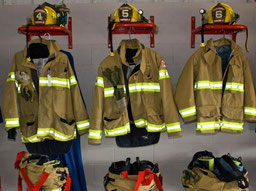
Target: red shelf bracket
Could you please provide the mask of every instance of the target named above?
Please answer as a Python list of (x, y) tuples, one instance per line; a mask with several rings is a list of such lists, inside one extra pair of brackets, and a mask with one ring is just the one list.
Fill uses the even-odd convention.
[[(29, 26), (29, 30), (28, 39), (30, 41), (32, 36), (38, 36), (38, 35), (42, 36), (47, 33), (53, 36), (68, 36), (68, 48), (71, 49), (73, 48), (72, 31), (72, 17), (69, 17), (68, 20), (68, 28), (60, 26), (41, 26), (33, 25)], [(23, 26), (18, 28), (18, 33), (26, 35), (26, 26)]]
[[(247, 28), (247, 26), (243, 25), (233, 24), (235, 25), (205, 25), (204, 32), (205, 35), (231, 35), (234, 42), (236, 42), (237, 33), (245, 31)], [(201, 26), (198, 26), (196, 29), (196, 20), (195, 16), (191, 16), (191, 48), (195, 48), (195, 35), (200, 35), (201, 33)]]
[[(151, 23), (144, 23), (140, 22), (134, 23), (116, 23), (114, 28), (112, 31), (112, 35), (117, 34), (149, 34), (150, 36), (150, 47), (153, 48), (155, 47), (155, 35), (154, 35), (157, 28), (157, 27), (154, 23), (154, 16), (150, 16), (150, 19)], [(108, 36), (108, 48), (110, 48), (111, 44), (109, 37), (109, 34)], [(110, 23), (110, 19), (108, 16), (108, 24)]]

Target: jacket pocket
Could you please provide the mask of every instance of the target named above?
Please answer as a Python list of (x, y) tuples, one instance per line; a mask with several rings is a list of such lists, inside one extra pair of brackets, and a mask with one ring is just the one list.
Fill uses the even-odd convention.
[(151, 114), (150, 116), (149, 114), (147, 118), (149, 123), (153, 125), (162, 125), (164, 122), (163, 115), (155, 114)]
[(70, 89), (66, 88), (61, 91), (57, 90), (53, 91), (53, 102), (54, 112), (61, 118), (67, 121), (68, 122), (72, 121), (74, 118), (73, 111), (73, 107), (71, 95)]
[(154, 76), (153, 77), (153, 72), (151, 68), (148, 66), (146, 66), (146, 69), (143, 75), (143, 78), (144, 82), (151, 82)]
[(243, 114), (243, 109), (230, 107), (223, 107), (222, 110), (223, 115), (227, 118), (230, 119), (238, 120), (242, 121), (243, 120), (244, 112)]
[(220, 113), (219, 108), (215, 106), (211, 106), (207, 105), (209, 106), (203, 106), (197, 107), (197, 115), (201, 118), (212, 120), (210, 119), (215, 118), (219, 119)]
[(36, 118), (34, 114), (32, 114), (30, 115), (20, 116), (20, 123), (21, 131), (22, 135), (26, 137), (31, 137), (29, 136), (33, 135), (37, 134), (37, 125)]
[(104, 128), (109, 130), (112, 129), (118, 128), (124, 126), (123, 122), (122, 124), (123, 120), (122, 116), (121, 114), (117, 114), (113, 113), (114, 114), (107, 115), (103, 117)]

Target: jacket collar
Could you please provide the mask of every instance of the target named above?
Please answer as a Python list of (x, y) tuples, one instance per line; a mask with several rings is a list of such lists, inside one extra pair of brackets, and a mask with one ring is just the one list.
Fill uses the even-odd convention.
[(208, 40), (206, 46), (204, 48), (204, 57), (208, 64), (212, 64), (214, 61), (217, 54), (216, 49), (215, 47), (218, 46), (227, 45), (231, 45), (231, 47), (232, 51), (231, 56), (235, 57), (236, 56), (240, 54), (238, 53), (242, 50), (241, 49), (233, 40), (225, 39), (221, 39), (214, 41), (212, 38)]
[[(28, 46), (34, 43), (41, 43), (47, 45), (48, 51), (49, 49), (49, 54), (48, 59), (53, 59), (55, 57), (57, 52), (60, 51), (60, 47), (58, 43), (56, 42), (58, 41), (52, 40), (47, 40), (43, 38), (42, 39), (38, 39), (32, 40), (28, 42)], [(27, 47), (26, 45), (23, 51), (23, 56), (24, 60), (23, 65), (31, 68), (37, 69), (35, 65), (29, 60), (27, 60)]]
[(129, 40), (122, 40), (120, 43), (119, 49), (119, 53), (120, 55), (121, 61), (124, 65), (129, 66), (129, 65), (126, 59), (126, 50), (127, 48), (134, 49), (138, 49), (137, 53), (136, 54), (133, 58), (134, 62), (137, 63), (141, 58), (141, 64), (140, 68), (143, 73), (144, 73), (146, 66), (145, 58), (144, 53), (144, 47), (140, 42), (140, 41), (136, 39), (133, 39)]

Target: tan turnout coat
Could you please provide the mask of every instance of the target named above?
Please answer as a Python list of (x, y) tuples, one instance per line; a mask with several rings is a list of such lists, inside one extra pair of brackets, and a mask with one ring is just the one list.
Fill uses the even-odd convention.
[[(176, 88), (175, 97), (175, 102), (184, 121), (187, 122), (197, 119), (197, 131), (205, 133), (210, 133), (218, 131), (235, 132), (243, 132), (243, 120), (255, 121), (256, 117), (256, 104), (254, 84), (249, 63), (246, 56), (238, 45), (236, 45), (232, 40), (223, 39), (216, 41), (210, 39), (207, 43), (205, 47), (199, 49), (190, 57), (181, 74)], [(230, 45), (232, 50), (229, 62), (224, 75), (222, 73), (222, 62), (221, 58), (216, 51), (216, 46), (221, 46), (224, 45)], [(226, 77), (226, 84), (223, 82)]]
[[(96, 144), (100, 144), (102, 136), (101, 134), (103, 130), (106, 136), (112, 137), (120, 135), (124, 135), (130, 132), (130, 125), (127, 108), (119, 109), (114, 96), (114, 88), (110, 81), (102, 73), (108, 68), (113, 71), (116, 65), (122, 71), (122, 63), (130, 67), (125, 57), (126, 53), (126, 48), (135, 49), (139, 49), (133, 59), (137, 63), (141, 59), (140, 69), (130, 76), (128, 84), (132, 111), (134, 121), (137, 128), (146, 128), (148, 132), (158, 132), (167, 131), (169, 135), (179, 135), (181, 131), (178, 113), (174, 102), (170, 77), (163, 59), (159, 54), (152, 50), (143, 46), (137, 39), (133, 40), (123, 40), (120, 44), (119, 49), (114, 52), (114, 56), (109, 56), (104, 59), (99, 66), (97, 80), (95, 86), (94, 98), (92, 108), (91, 122), (89, 132), (89, 143)], [(123, 73), (122, 74), (122, 83), (117, 87), (125, 88), (125, 83)]]
[[(49, 52), (49, 58), (54, 58), (45, 65), (39, 78), (39, 96), (35, 88), (35, 94), (33, 102), (27, 101), (25, 100), (20, 91), (21, 85), (17, 80), (15, 75), (17, 71), (27, 73), (32, 80), (31, 71), (32, 69), (37, 70), (37, 68), (31, 61), (27, 61), (27, 49), (16, 53), (13, 59), (10, 72), (8, 76), (3, 98), (3, 113), (5, 120), (5, 126), (7, 131), (13, 128), (20, 127), (21, 131), (22, 140), (24, 143), (31, 142), (40, 142), (47, 139), (62, 141), (68, 141), (74, 139), (76, 136), (76, 126), (79, 134), (83, 134), (87, 132), (89, 127), (88, 115), (82, 99), (78, 85), (67, 56), (61, 52), (58, 43), (55, 41), (49, 41), (42, 38), (42, 43), (47, 45)], [(33, 43), (40, 43), (39, 39), (29, 42), (29, 45)], [(48, 76), (49, 70), (51, 75), (50, 82)]]

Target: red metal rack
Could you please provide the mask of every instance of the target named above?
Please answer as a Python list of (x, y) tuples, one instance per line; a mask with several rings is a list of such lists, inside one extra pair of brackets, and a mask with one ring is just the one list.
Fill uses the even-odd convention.
[[(150, 16), (150, 19), (151, 23), (116, 23), (113, 31), (112, 32), (113, 36), (115, 34), (150, 34), (150, 47), (153, 48), (154, 48), (155, 45), (154, 34), (157, 28), (157, 27), (154, 23), (154, 16)], [(111, 44), (109, 37), (109, 34), (108, 36), (108, 48), (110, 48)], [(108, 23), (110, 22), (110, 18), (108, 18)]]
[[(48, 33), (53, 36), (68, 36), (68, 48), (71, 49), (73, 48), (72, 33), (72, 17), (69, 17), (68, 20), (68, 27), (56, 26), (29, 26), (29, 33), (28, 38), (29, 42), (31, 40), (31, 36), (36, 36), (40, 35), (41, 36)], [(26, 26), (23, 26), (18, 28), (18, 33), (22, 34), (26, 34)]]
[[(245, 31), (248, 28), (246, 27), (248, 26), (235, 24), (236, 25), (205, 25), (204, 32), (204, 34), (209, 35), (224, 35), (222, 34), (228, 35), (232, 35), (232, 40), (236, 42), (236, 39), (237, 33)], [(195, 35), (200, 35), (201, 33), (201, 26), (195, 27), (196, 23), (195, 18), (195, 16), (192, 16), (191, 19), (191, 48), (195, 48)]]

